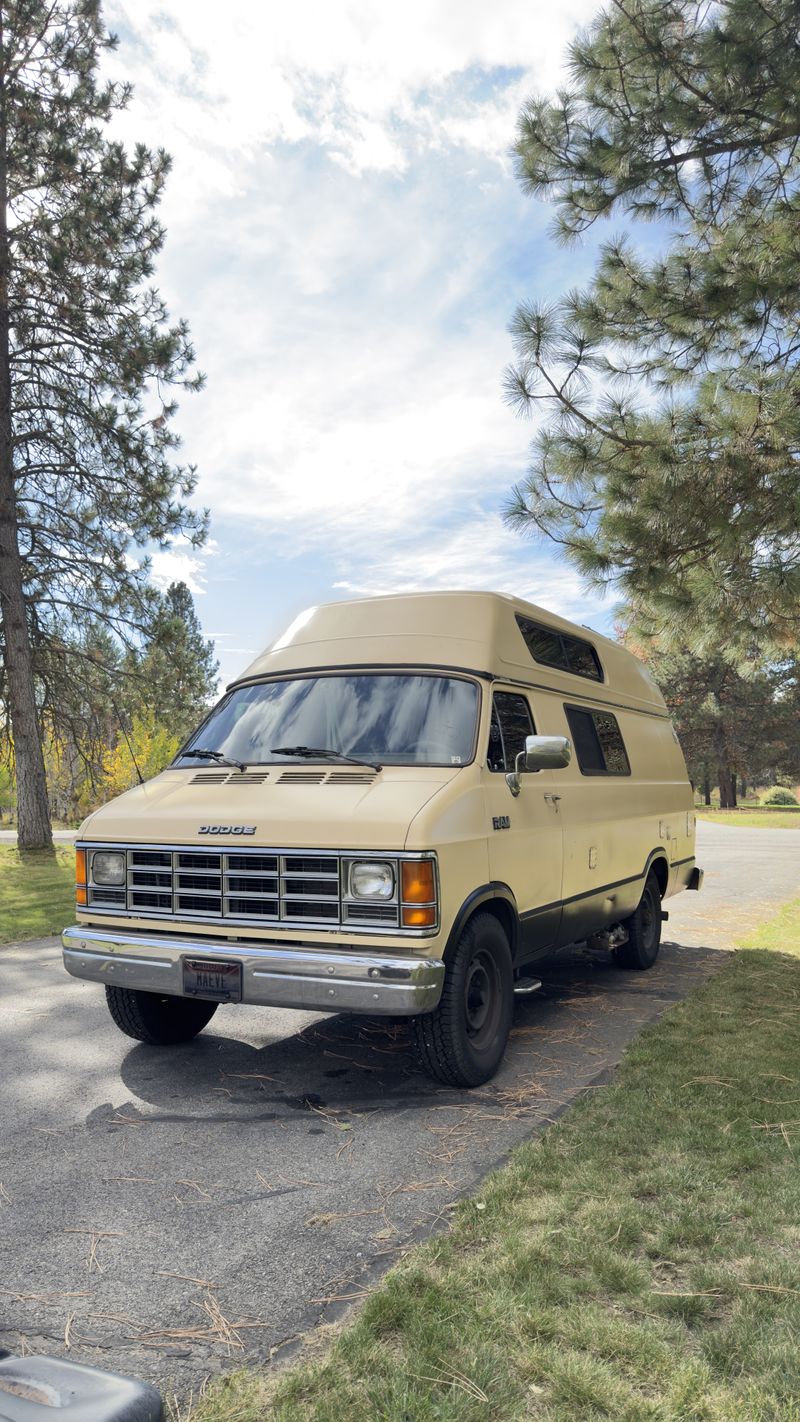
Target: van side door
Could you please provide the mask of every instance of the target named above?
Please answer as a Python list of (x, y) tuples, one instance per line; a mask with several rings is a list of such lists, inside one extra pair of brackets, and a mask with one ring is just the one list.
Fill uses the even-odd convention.
[(523, 773), (521, 793), (514, 797), (505, 780), (506, 773), (515, 769), (516, 755), (523, 750), (526, 736), (536, 733), (529, 698), (517, 689), (494, 687), (488, 737), (482, 768), (488, 827), (489, 866), (492, 880), (508, 885), (515, 897), (520, 918), (520, 962), (549, 950), (558, 938), (562, 907), (563, 836), (557, 788), (550, 772)]

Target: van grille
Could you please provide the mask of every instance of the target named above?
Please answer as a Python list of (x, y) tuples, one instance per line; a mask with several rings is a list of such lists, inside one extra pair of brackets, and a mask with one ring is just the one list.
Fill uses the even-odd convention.
[(398, 905), (342, 902), (341, 858), (335, 854), (282, 854), (275, 851), (240, 851), (156, 850), (135, 848), (126, 850), (126, 887), (105, 887), (90, 883), (88, 891), (89, 909), (163, 918), (322, 925), (330, 927), (350, 922), (398, 927)]
[(345, 905), (345, 914), (346, 922), (371, 922), (396, 923), (396, 910), (393, 905), (386, 905), (352, 902)]

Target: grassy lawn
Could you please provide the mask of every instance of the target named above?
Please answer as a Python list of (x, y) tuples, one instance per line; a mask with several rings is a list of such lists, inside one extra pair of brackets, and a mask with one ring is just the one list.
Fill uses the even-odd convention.
[(716, 977), (634, 1042), (611, 1086), (590, 1094), (542, 1137), (516, 1150), (508, 1167), (491, 1175), (477, 1198), (458, 1204), (449, 1234), (413, 1251), (391, 1272), (327, 1351), (272, 1375), (242, 1373), (212, 1385), (191, 1422), (378, 1422), (480, 1422), (519, 1418), (558, 1422), (606, 1418), (619, 1422), (800, 1422), (800, 1103), (800, 900), (756, 934)]
[(728, 811), (698, 810), (697, 817), (709, 822), (743, 827), (786, 828), (800, 829), (800, 811), (786, 810), (738, 810)]
[(0, 945), (57, 933), (74, 919), (74, 848), (70, 845), (56, 845), (55, 855), (42, 851), (21, 852), (14, 846), (0, 843)]

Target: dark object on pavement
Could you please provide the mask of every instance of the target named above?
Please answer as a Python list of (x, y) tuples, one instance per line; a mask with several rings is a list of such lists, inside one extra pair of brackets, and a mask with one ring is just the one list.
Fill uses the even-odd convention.
[(160, 1394), (148, 1384), (74, 1363), (41, 1356), (13, 1357), (0, 1350), (0, 1422), (51, 1422), (55, 1414), (61, 1422), (163, 1422), (164, 1414)]

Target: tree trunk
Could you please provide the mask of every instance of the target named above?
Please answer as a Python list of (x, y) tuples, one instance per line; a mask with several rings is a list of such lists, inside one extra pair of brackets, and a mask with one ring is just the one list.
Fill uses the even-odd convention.
[(732, 755), (726, 722), (726, 710), (722, 695), (723, 689), (721, 685), (713, 693), (717, 711), (717, 720), (714, 728), (713, 742), (718, 768), (718, 779), (721, 809), (736, 809), (736, 772), (731, 765)]
[(7, 220), (7, 155), (4, 76), (5, 48), (0, 10), (0, 623), (3, 633), (3, 652), (15, 761), (18, 798), (18, 843), (20, 848), (52, 848), (53, 843), (35, 693), (33, 661), (27, 621), (22, 562), (18, 540), (12, 429), (12, 400), (10, 358), (9, 270), (10, 256)]
[(705, 765), (703, 775), (703, 795), (705, 806), (711, 806), (711, 781), (708, 767)]
[(720, 809), (735, 809), (737, 804), (736, 787), (736, 774), (726, 765), (719, 765)]

